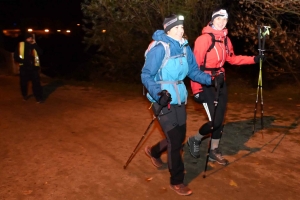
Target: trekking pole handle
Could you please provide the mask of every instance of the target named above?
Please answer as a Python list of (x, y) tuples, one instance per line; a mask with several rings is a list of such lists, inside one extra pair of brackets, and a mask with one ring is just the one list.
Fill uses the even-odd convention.
[[(155, 115), (154, 113), (154, 118), (158, 117), (160, 113), (163, 108), (163, 106), (159, 105), (158, 110), (157, 108)], [(169, 102), (167, 106), (168, 108), (169, 111), (171, 107), (170, 103)]]
[(267, 35), (270, 35), (270, 31), (271, 27), (269, 26), (263, 26), (263, 30), (260, 34), (262, 39), (261, 54), (259, 55), (264, 55), (265, 47), (265, 40)]
[(261, 28), (259, 27), (261, 27), (259, 24), (258, 29), (258, 47), (259, 55), (261, 55)]
[(264, 28), (263, 26), (264, 30), (262, 34), (263, 39), (262, 46), (262, 55), (264, 55), (265, 47), (266, 34), (267, 35), (271, 34), (270, 33), (269, 28), (270, 30), (270, 26), (264, 26)]
[(266, 35), (270, 35), (270, 31), (271, 27), (269, 26), (263, 26), (264, 30), (263, 34), (262, 32), (263, 36), (264, 38)]
[(163, 107), (160, 105), (159, 104), (158, 110), (157, 108), (156, 113), (154, 113), (155, 117), (156, 118), (160, 113)]

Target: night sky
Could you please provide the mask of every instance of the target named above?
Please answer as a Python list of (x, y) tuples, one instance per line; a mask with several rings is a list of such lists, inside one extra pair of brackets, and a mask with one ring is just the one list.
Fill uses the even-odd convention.
[[(43, 55), (39, 58), (41, 58), (42, 67), (41, 68), (43, 73), (49, 76), (54, 76), (60, 74), (61, 76), (72, 72), (82, 61), (85, 57), (84, 56), (82, 44), (82, 32), (81, 26), (77, 26), (78, 23), (82, 25), (82, 19), (81, 4), (83, 0), (0, 0), (0, 29), (4, 30), (5, 29), (10, 30), (12, 29), (21, 30), (21, 34), (17, 37), (5, 36), (3, 33), (0, 38), (0, 44), (3, 49), (9, 52), (13, 52), (16, 48), (18, 43), (23, 40), (24, 32), (26, 32), (28, 28), (32, 28), (34, 31), (47, 29), (51, 30), (49, 34), (42, 34), (35, 32), (38, 45), (43, 49)], [(71, 33), (67, 35), (58, 33), (56, 32), (57, 28), (63, 31), (70, 29)]]
[(83, 0), (0, 0), (0, 24), (2, 28), (10, 28), (14, 23), (14, 26), (18, 25), (25, 22), (27, 25), (31, 20), (34, 25), (37, 21), (41, 29), (44, 22), (46, 27), (49, 24), (60, 23), (66, 25), (76, 22), (81, 23), (82, 16), (81, 11), (80, 4)]

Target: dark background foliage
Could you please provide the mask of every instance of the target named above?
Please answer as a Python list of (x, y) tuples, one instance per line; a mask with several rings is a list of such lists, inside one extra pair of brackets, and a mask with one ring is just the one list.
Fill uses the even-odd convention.
[[(111, 0), (84, 0), (81, 5), (84, 18), (85, 25), (83, 29), (85, 33), (84, 42), (88, 50), (94, 54), (91, 61), (92, 68), (92, 72), (89, 80), (106, 79), (117, 81), (121, 81), (125, 80), (133, 82), (140, 82), (140, 71), (144, 62), (144, 54), (145, 50), (152, 39), (151, 36), (156, 29), (162, 29), (162, 22), (164, 17), (172, 13), (181, 14), (185, 16), (185, 31), (191, 47), (205, 25), (209, 22), (213, 10), (220, 7), (226, 8), (229, 13), (229, 21), (227, 26), (229, 30), (229, 35), (233, 42), (236, 54), (250, 55), (254, 55), (258, 54), (257, 45), (258, 38), (257, 33), (257, 25), (269, 25), (272, 27), (270, 36), (266, 38), (266, 50), (267, 60), (264, 64), (265, 79), (267, 79), (269, 83), (281, 81), (299, 82), (298, 58), (299, 56), (298, 41), (299, 35), (297, 31), (299, 28), (299, 11), (298, 7), (300, 3), (294, 3), (293, 11), (288, 3), (281, 4), (276, 1), (206, 1), (198, 1), (194, 0), (186, 1), (175, 0), (161, 1), (144, 0), (140, 1), (127, 0), (123, 1)], [(226, 65), (227, 70), (238, 73), (241, 78), (249, 79), (253, 80), (258, 74), (258, 66), (244, 66), (234, 67)]]
[[(264, 88), (268, 85), (273, 86), (283, 83), (300, 84), (299, 55), (300, 1), (284, 0), (207, 0), (203, 1), (197, 0), (125, 0), (121, 1), (115, 0), (68, 0), (64, 1), (34, 0), (23, 1), (19, 0), (2, 0), (0, 4), (0, 28), (13, 29), (18, 28), (25, 31), (30, 26), (35, 29), (49, 28), (54, 31), (60, 27), (72, 29), (72, 33), (68, 35), (53, 33), (46, 35), (37, 35), (37, 42), (44, 49), (44, 54), (41, 58), (42, 70), (46, 75), (64, 78), (96, 82), (100, 80), (119, 81), (135, 83), (140, 83), (140, 72), (144, 62), (144, 53), (152, 39), (152, 35), (156, 29), (162, 29), (163, 18), (173, 13), (185, 15), (185, 30), (189, 43), (192, 48), (196, 39), (201, 33), (202, 28), (207, 25), (211, 18), (212, 11), (221, 7), (227, 9), (229, 16), (227, 27), (237, 55), (258, 55), (257, 25), (271, 25), (271, 33), (266, 39), (266, 52), (267, 59), (263, 66), (263, 76)], [(227, 78), (240, 78), (256, 88), (259, 65), (233, 66), (226, 64)], [(23, 36), (16, 38), (8, 38), (2, 34), (0, 38), (0, 44), (11, 53)], [(75, 26), (78, 22), (81, 26)]]

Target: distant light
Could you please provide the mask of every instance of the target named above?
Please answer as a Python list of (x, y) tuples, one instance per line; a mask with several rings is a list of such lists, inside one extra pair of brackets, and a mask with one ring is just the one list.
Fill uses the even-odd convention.
[(61, 32), (61, 30), (57, 30), (57, 32)]
[(43, 31), (48, 32), (49, 32), (49, 29), (46, 29)]
[(107, 30), (102, 30), (102, 33), (105, 33), (106, 31)]
[(28, 32), (32, 32), (33, 31), (30, 27), (28, 30)]
[(77, 24), (77, 26), (80, 26), (80, 24)]
[(67, 34), (68, 33), (72, 32), (70, 30), (66, 30)]

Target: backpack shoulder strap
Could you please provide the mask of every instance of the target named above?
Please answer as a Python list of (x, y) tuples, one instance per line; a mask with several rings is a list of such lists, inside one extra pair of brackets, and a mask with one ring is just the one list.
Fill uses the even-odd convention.
[(170, 56), (170, 48), (168, 43), (161, 41), (160, 42), (159, 40), (158, 45), (159, 43), (163, 45), (165, 52), (165, 58), (169, 58)]
[(163, 66), (164, 68), (164, 66), (169, 58), (170, 58), (170, 48), (168, 43), (161, 41), (155, 41), (151, 42), (147, 50), (146, 51), (145, 56), (150, 50), (150, 49), (157, 45), (162, 44), (164, 48), (165, 52), (164, 59), (163, 57), (162, 63), (159, 69), (160, 70)]
[[(148, 47), (145, 52), (144, 55), (145, 59), (146, 59), (148, 52), (154, 47), (159, 44), (162, 44), (164, 48), (165, 52), (165, 54), (161, 65), (158, 71), (162, 69), (161, 68), (165, 65), (167, 61), (170, 57), (170, 50), (168, 42), (167, 44), (166, 42), (153, 40), (148, 46)], [(146, 89), (143, 85), (143, 95), (147, 94), (146, 93)], [(143, 68), (145, 65), (144, 63), (144, 65)]]
[[(214, 34), (212, 33), (208, 33), (211, 37), (212, 38), (212, 42), (210, 46), (207, 51), (208, 52), (212, 51), (210, 50), (214, 48), (215, 44), (215, 42), (219, 42), (222, 43), (224, 42), (220, 40), (216, 40)], [(227, 48), (227, 37), (225, 37), (224, 43)]]
[(165, 42), (159, 41), (159, 44), (160, 42), (163, 46), (165, 51), (165, 55), (162, 61), (162, 63), (158, 71), (162, 70), (160, 69), (164, 67), (170, 57), (170, 49), (169, 44)]
[[(204, 58), (204, 62), (202, 66), (200, 66), (200, 69), (203, 71), (208, 69), (204, 66), (206, 66), (206, 62), (207, 52), (209, 52), (214, 48), (215, 44), (215, 42), (218, 42), (223, 43), (223, 41), (219, 40), (216, 40), (214, 34), (212, 33), (206, 33), (209, 34), (211, 36), (212, 42), (206, 53)], [(226, 49), (227, 54), (228, 52), (227, 37), (225, 37), (224, 42), (224, 43)]]
[(209, 52), (214, 48), (216, 40), (215, 41), (215, 37), (213, 33), (207, 33), (211, 36), (212, 42), (207, 51), (205, 55), (203, 64), (204, 65), (200, 66), (200, 68), (203, 72), (205, 69), (206, 64), (207, 52)]
[(155, 46), (159, 44), (162, 44), (164, 48), (165, 52), (165, 56), (168, 55), (166, 56), (170, 57), (170, 51), (169, 44), (168, 44), (165, 42), (161, 41), (157, 41), (153, 40), (148, 46), (148, 47), (145, 52), (144, 55), (146, 58), (147, 53)]
[(210, 52), (212, 48), (213, 49), (214, 48), (216, 40), (215, 41), (215, 37), (213, 33), (207, 33), (211, 36), (212, 42), (210, 46), (207, 51), (208, 52)]
[(145, 59), (147, 54), (155, 45), (156, 47), (157, 42), (158, 41), (152, 40), (154, 41), (151, 41), (149, 45), (148, 46), (148, 47), (145, 51), (144, 55)]
[(183, 49), (183, 53), (186, 58), (187, 58), (187, 46), (184, 46)]
[(206, 33), (211, 36), (212, 43), (211, 44), (207, 50), (206, 54), (205, 55), (203, 65), (200, 66), (200, 70), (204, 71), (206, 68), (205, 69), (206, 64), (207, 52), (209, 52), (214, 48), (215, 44), (216, 41), (220, 42), (219, 41), (215, 39), (215, 37), (213, 33)]

